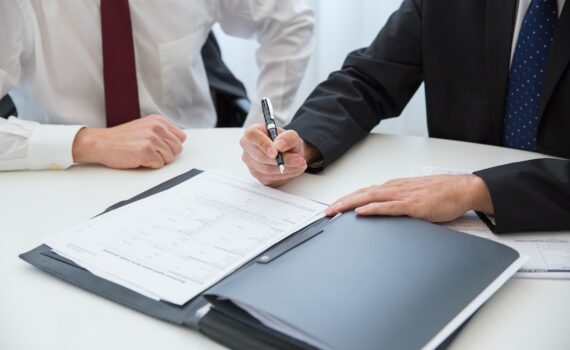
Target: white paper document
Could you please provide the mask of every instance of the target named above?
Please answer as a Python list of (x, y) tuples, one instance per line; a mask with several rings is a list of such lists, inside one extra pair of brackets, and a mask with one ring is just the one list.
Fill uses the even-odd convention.
[(200, 294), (208, 288), (274, 244), (324, 215), (326, 205), (269, 188), (252, 181), (243, 180), (215, 172), (204, 172), (170, 189), (122, 207), (71, 228), (52, 237), (45, 242), (53, 251), (71, 260), (95, 274), (150, 297), (181, 305)]
[[(538, 278), (566, 278), (570, 279), (570, 232), (545, 232), (495, 235), (487, 226), (473, 211), (466, 213), (465, 216), (445, 225), (447, 227), (459, 231), (475, 235), (502, 243), (515, 249), (524, 255), (529, 256), (527, 261), (515, 276), (517, 277)], [(447, 169), (432, 167), (417, 167), (411, 171), (417, 176), (423, 176), (441, 174), (462, 174), (470, 172), (461, 170)]]
[(496, 235), (479, 219), (475, 213), (471, 211), (463, 217), (445, 225), (447, 227), (459, 231), (471, 234), (496, 241), (512, 247), (524, 255), (529, 256), (527, 261), (515, 276), (519, 277), (542, 278), (570, 278), (570, 233), (566, 232), (562, 233), (531, 233), (509, 234)]

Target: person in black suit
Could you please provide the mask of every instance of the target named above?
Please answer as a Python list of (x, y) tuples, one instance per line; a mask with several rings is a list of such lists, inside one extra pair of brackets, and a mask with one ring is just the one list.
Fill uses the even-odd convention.
[[(365, 137), (382, 119), (398, 116), (423, 81), (425, 85), (429, 135), (435, 137), (524, 149), (570, 159), (570, 9), (560, 0), (404, 0), (399, 10), (395, 12), (370, 46), (350, 53), (341, 70), (335, 72), (315, 89), (273, 145), (260, 124), (246, 130), (241, 142), (244, 153), (243, 158), (251, 173), (264, 184), (277, 186), (309, 169), (317, 170), (333, 162), (355, 143)], [(373, 186), (345, 196), (327, 210), (328, 215), (355, 208), (359, 215), (406, 215), (436, 222), (453, 220), (471, 209), (494, 217), (488, 224), (496, 233), (535, 230), (570, 230), (570, 161), (562, 159), (538, 159), (481, 170), (469, 175), (435, 176), (395, 180), (379, 186)], [(277, 151), (284, 152), (287, 172), (280, 175), (274, 160)]]

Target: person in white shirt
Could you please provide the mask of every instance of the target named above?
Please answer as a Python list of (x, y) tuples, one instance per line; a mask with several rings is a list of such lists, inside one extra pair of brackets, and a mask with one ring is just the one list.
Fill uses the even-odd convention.
[[(160, 167), (171, 162), (181, 151), (186, 136), (181, 129), (211, 127), (216, 126), (216, 115), (210, 94), (200, 50), (213, 25), (219, 23), (223, 31), (231, 35), (246, 38), (256, 37), (260, 45), (256, 53), (260, 71), (255, 99), (245, 125), (262, 121), (262, 114), (258, 102), (262, 96), (272, 96), (277, 116), (283, 124), (288, 119), (289, 111), (313, 47), (313, 11), (300, 0), (207, 0), (195, 1), (173, 0), (0, 0), (0, 97), (9, 93), (17, 107), (20, 118), (0, 119), (0, 170), (45, 169), (62, 169), (77, 163), (99, 163), (113, 168)], [(125, 123), (109, 123), (111, 99), (116, 105), (125, 89), (122, 79), (116, 80), (105, 57), (129, 49), (134, 56), (132, 77), (137, 104), (133, 110), (139, 112), (120, 116)], [(124, 28), (126, 23), (130, 45), (118, 41), (121, 36), (116, 26)], [(121, 5), (129, 18), (125, 21), (120, 17)], [(104, 2), (108, 9), (104, 18), (102, 8)]]

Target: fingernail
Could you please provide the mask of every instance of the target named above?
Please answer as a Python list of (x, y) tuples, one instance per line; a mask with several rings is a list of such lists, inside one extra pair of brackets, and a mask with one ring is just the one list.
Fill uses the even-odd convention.
[(365, 214), (367, 210), (366, 207), (366, 206), (362, 207), (359, 207), (355, 209), (355, 212), (358, 214)]
[(342, 207), (342, 202), (335, 202), (337, 203), (333, 203), (327, 210), (327, 214), (335, 214), (341, 211)]

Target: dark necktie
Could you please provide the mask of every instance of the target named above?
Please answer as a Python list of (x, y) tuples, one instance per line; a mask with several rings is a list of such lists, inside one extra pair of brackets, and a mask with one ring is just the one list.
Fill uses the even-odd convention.
[(136, 73), (135, 56), (130, 12), (128, 0), (101, 0), (102, 45), (106, 116), (107, 128), (128, 122), (135, 119), (140, 118), (140, 111)]
[(537, 140), (537, 134), (539, 122), (539, 115), (540, 99), (549, 51), (554, 38), (558, 17), (557, 0), (533, 0), (526, 13), (521, 27), (510, 70), (502, 138), (503, 146), (533, 151), (538, 151)]

